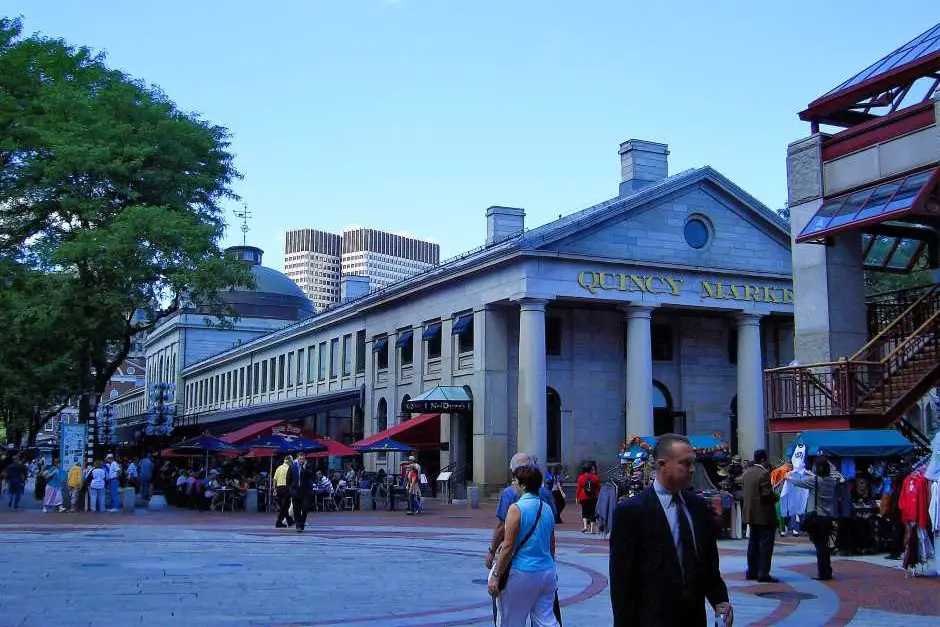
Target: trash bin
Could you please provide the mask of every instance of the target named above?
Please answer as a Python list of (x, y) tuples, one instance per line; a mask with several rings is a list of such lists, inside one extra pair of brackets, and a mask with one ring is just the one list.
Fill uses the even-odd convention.
[(248, 489), (246, 493), (245, 502), (245, 511), (248, 512), (254, 513), (258, 512), (258, 489)]
[(467, 494), (469, 502), (471, 509), (480, 509), (480, 490), (479, 486), (471, 485), (467, 489)]
[(156, 511), (157, 510), (165, 510), (167, 507), (167, 502), (165, 496), (161, 494), (154, 493), (151, 497), (148, 503), (148, 509)]
[(359, 488), (360, 511), (371, 510), (373, 502), (372, 497), (371, 489), (367, 488)]
[(134, 487), (126, 487), (122, 489), (122, 511), (128, 513), (134, 513), (136, 502), (136, 495)]

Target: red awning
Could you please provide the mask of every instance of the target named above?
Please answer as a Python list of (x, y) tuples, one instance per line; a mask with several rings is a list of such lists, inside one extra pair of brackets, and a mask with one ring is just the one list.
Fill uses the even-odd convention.
[(220, 439), (225, 442), (230, 444), (234, 444), (255, 439), (266, 431), (283, 424), (288, 421), (282, 420), (272, 420), (259, 422), (237, 430), (222, 436)]
[(409, 420), (404, 421), (385, 430), (356, 442), (352, 446), (356, 448), (373, 444), (388, 438), (393, 438), (405, 444), (412, 445), (420, 449), (423, 445), (438, 444), (440, 440), (440, 413), (430, 413), (419, 415)]
[(325, 446), (326, 450), (307, 454), (307, 457), (319, 458), (320, 457), (347, 457), (360, 455), (360, 452), (346, 445), (331, 438), (321, 437), (314, 440)]

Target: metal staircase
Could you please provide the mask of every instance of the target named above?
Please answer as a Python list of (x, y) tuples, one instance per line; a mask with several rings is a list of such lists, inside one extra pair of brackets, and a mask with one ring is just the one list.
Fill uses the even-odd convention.
[[(940, 284), (897, 293), (901, 298), (874, 302), (869, 310), (869, 322), (873, 338), (853, 356), (833, 362), (772, 369), (765, 372), (765, 398), (771, 432), (788, 432), (819, 429), (880, 428), (898, 427), (906, 437), (917, 428), (901, 419), (931, 388), (940, 385)], [(891, 321), (885, 316), (891, 311), (899, 312)]]

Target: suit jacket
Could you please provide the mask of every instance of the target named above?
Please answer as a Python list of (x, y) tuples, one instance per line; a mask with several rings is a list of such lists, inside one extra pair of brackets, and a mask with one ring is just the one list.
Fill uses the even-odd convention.
[(314, 489), (315, 470), (313, 465), (309, 463), (305, 464), (302, 469), (297, 462), (293, 462), (290, 468), (287, 481), (292, 494), (296, 496), (302, 496), (312, 493)]
[[(615, 511), (610, 540), (610, 589), (615, 627), (691, 627), (706, 625), (705, 599), (714, 606), (729, 599), (726, 585), (721, 577), (715, 529), (705, 501), (692, 493), (683, 493), (687, 510), (692, 520), (697, 550), (696, 554), (698, 570), (693, 589), (684, 590), (683, 574), (667, 518), (655, 490), (651, 487), (619, 505)], [(680, 598), (686, 599), (687, 604), (675, 603)]]
[(777, 522), (775, 506), (777, 498), (771, 483), (769, 471), (760, 466), (753, 465), (743, 475), (743, 515), (745, 524), (758, 525), (768, 525), (775, 526)]

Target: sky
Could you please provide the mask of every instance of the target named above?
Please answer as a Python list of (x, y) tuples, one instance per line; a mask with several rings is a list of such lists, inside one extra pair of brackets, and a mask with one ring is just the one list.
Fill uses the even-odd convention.
[[(231, 130), (237, 169), (245, 176), (234, 188), (253, 214), (247, 240), (266, 250), (265, 265), (283, 268), (284, 231), (293, 227), (337, 231), (358, 224), (438, 241), (443, 259), (479, 246), (485, 240), (485, 209), (493, 204), (525, 208), (528, 228), (616, 196), (620, 177), (618, 144), (631, 137), (670, 144), (670, 173), (710, 164), (771, 208), (782, 208), (786, 200), (785, 146), (810, 132), (797, 115), (809, 102), (932, 26), (937, 18), (936, 0), (885, 2), (754, 1), (516, 0), (160, 0), (1, 0), (0, 14), (24, 17), (26, 29), (106, 52), (110, 65), (161, 87), (183, 110), (195, 112)], [(242, 235), (230, 204), (227, 244), (241, 243)]]

